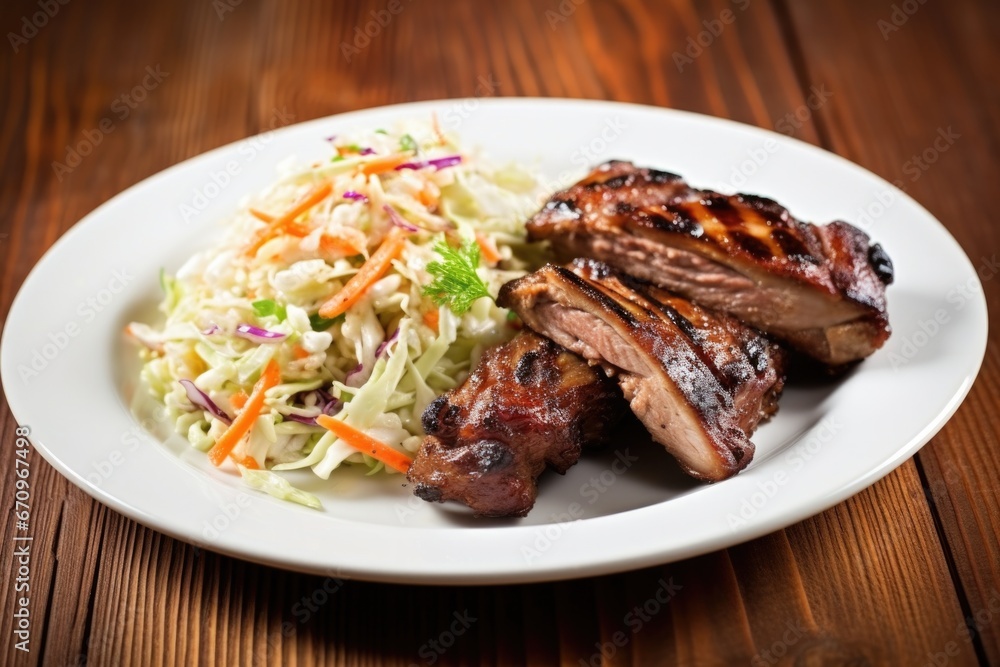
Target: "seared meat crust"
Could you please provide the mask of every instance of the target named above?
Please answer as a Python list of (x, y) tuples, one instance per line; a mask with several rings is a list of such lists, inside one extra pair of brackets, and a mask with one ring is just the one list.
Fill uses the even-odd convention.
[(527, 330), (508, 343), (488, 349), (464, 383), (431, 403), (423, 414), (423, 425), (427, 435), (407, 475), (417, 496), (428, 501), (456, 500), (470, 506), (478, 516), (505, 517), (526, 515), (535, 503), (537, 491), (536, 480), (547, 465), (561, 474), (577, 462), (583, 448), (603, 442), (627, 408), (615, 383), (576, 355)]
[(616, 376), (632, 409), (656, 441), (666, 446), (688, 473), (703, 480), (716, 481), (735, 475), (751, 461), (755, 448), (749, 437), (762, 419), (774, 413), (783, 384), (783, 352), (763, 336), (730, 316), (717, 314), (645, 282), (625, 276), (594, 260), (577, 260), (568, 267), (550, 265), (502, 287), (498, 304), (515, 310), (528, 326)]
[(878, 349), (890, 335), (884, 288), (893, 280), (892, 262), (878, 244), (871, 245), (866, 233), (840, 220), (824, 226), (801, 222), (773, 200), (747, 194), (727, 195), (692, 188), (676, 174), (638, 167), (628, 162), (613, 161), (599, 166), (575, 185), (556, 194), (526, 225), (531, 240), (549, 240), (563, 258), (591, 257), (714, 309), (731, 313), (752, 326), (786, 340), (801, 351), (831, 366), (862, 359)]

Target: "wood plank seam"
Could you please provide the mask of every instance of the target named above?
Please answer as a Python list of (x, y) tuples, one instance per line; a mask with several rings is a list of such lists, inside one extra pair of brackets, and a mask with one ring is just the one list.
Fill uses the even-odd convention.
[(65, 500), (60, 500), (59, 511), (54, 532), (56, 538), (50, 555), (53, 562), (50, 577), (50, 584), (45, 605), (40, 643), (39, 660), (41, 664), (45, 664), (45, 651), (48, 644), (47, 639), (51, 626), (50, 621), (52, 616), (53, 602), (56, 595), (56, 585), (59, 561), (56, 555), (58, 551), (59, 542), (62, 538), (62, 528), (65, 509)]
[[(919, 456), (915, 456), (914, 460), (916, 468), (933, 521), (944, 556), (959, 602), (964, 620), (974, 618), (969, 597), (959, 574), (951, 546), (946, 536), (935, 498), (930, 491), (931, 487), (923, 465)], [(977, 632), (972, 635), (971, 643), (979, 664), (984, 666), (989, 664), (985, 646), (983, 642), (981, 633)]]

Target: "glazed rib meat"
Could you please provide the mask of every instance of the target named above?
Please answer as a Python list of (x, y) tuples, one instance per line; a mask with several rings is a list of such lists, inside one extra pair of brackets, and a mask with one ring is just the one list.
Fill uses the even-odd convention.
[(884, 288), (893, 280), (892, 262), (878, 244), (872, 245), (864, 232), (844, 222), (816, 225), (800, 222), (774, 201), (753, 195), (726, 195), (693, 188), (676, 175), (614, 160), (596, 168), (580, 182), (554, 196), (527, 224), (531, 240), (549, 240), (563, 258), (587, 257), (597, 259), (714, 309), (731, 313), (752, 326), (781, 338), (806, 354), (833, 366), (864, 358), (880, 347), (890, 335)]
[(526, 515), (534, 504), (537, 492), (536, 479), (547, 466), (562, 474), (577, 461), (584, 447), (602, 443), (627, 408), (615, 383), (576, 355), (527, 330), (508, 343), (488, 349), (465, 382), (432, 402), (422, 415), (426, 437), (407, 475), (417, 496), (428, 501), (456, 500), (470, 506), (478, 516), (506, 517)]
[(605, 264), (592, 260), (577, 260), (568, 267), (550, 265), (503, 286), (497, 303), (515, 310), (528, 326), (615, 375), (632, 409), (656, 441), (664, 445), (691, 476), (716, 482), (736, 474), (751, 461), (755, 448), (749, 437), (763, 418), (775, 412), (783, 381), (783, 355), (778, 348), (757, 332), (728, 315), (718, 315), (652, 285), (617, 273)]

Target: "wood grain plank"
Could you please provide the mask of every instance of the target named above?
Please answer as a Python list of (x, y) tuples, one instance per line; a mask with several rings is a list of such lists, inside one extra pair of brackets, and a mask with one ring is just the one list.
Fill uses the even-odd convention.
[[(790, 2), (789, 9), (798, 33), (815, 36), (802, 43), (807, 67), (811, 73), (839, 90), (865, 91), (867, 100), (859, 104), (855, 95), (835, 99), (819, 113), (830, 117), (831, 139), (836, 151), (899, 184), (937, 216), (962, 244), (980, 273), (990, 307), (990, 339), (984, 366), (964, 406), (938, 436), (918, 454), (928, 496), (933, 499), (965, 599), (963, 613), (973, 621), (948, 627), (951, 637), (964, 652), (977, 647), (991, 664), (1000, 661), (1000, 486), (1000, 461), (995, 454), (1000, 435), (993, 414), (1000, 370), (1000, 356), (997, 352), (1000, 295), (995, 258), (1000, 246), (1000, 228), (979, 222), (983, 202), (993, 195), (1000, 176), (1000, 106), (997, 102), (1000, 80), (994, 65), (1000, 55), (995, 36), (1000, 28), (1000, 10), (995, 3), (962, 2), (945, 5), (929, 3), (912, 6), (872, 3), (846, 11), (843, 7)], [(935, 140), (949, 128), (960, 136), (942, 151), (934, 147)], [(921, 76), (899, 76), (907, 72), (921, 72)]]
[[(769, 128), (805, 103), (810, 86), (826, 83), (847, 91), (857, 79), (871, 96), (860, 115), (847, 94), (837, 96), (794, 134), (829, 147), (892, 178), (900, 177), (907, 152), (924, 148), (929, 126), (958, 121), (983, 140), (955, 145), (970, 172), (995, 176), (997, 121), (990, 35), (996, 11), (967, 0), (948, 18), (926, 6), (882, 49), (850, 22), (885, 11), (858, 1), (820, 8), (756, 2), (623, 0), (577, 4), (564, 16), (556, 2), (404, 3), (404, 10), (349, 61), (341, 49), (384, 3), (239, 3), (220, 17), (211, 3), (128, 3), (123, 1), (68, 5), (21, 53), (0, 63), (0, 88), (11, 93), (0, 126), (0, 207), (0, 313), (6, 313), (16, 288), (45, 248), (86, 212), (121, 189), (186, 157), (265, 129), (285, 109), (298, 121), (365, 106), (444, 97), (487, 94), (592, 97), (657, 104), (719, 115)], [(200, 551), (132, 523), (86, 497), (35, 456), (34, 484), (50, 501), (39, 506), (34, 531), (42, 558), (33, 574), (33, 612), (46, 639), (46, 662), (109, 664), (411, 665), (510, 664), (708, 665), (747, 662), (918, 664), (943, 646), (963, 617), (917, 468), (912, 462), (845, 504), (792, 528), (730, 550), (638, 572), (557, 584), (467, 589), (376, 585), (284, 572)], [(999, 358), (992, 354), (968, 405), (920, 459), (959, 577), (973, 607), (988, 608), (998, 560), (996, 462), (988, 455), (997, 430), (987, 417), (995, 408)], [(972, 203), (984, 201), (994, 177), (971, 178), (964, 188), (937, 176), (919, 179), (910, 190), (944, 219), (967, 247), (996, 248), (996, 227), (972, 223)], [(159, 64), (170, 74), (61, 182), (50, 166), (142, 79), (144, 67)], [(933, 72), (936, 50), (918, 47), (930, 36), (971, 72), (944, 83), (944, 94), (934, 94), (934, 79), (905, 76), (904, 57)], [(465, 611), (478, 619), (441, 653), (430, 645)], [(9, 466), (14, 421), (0, 399), (0, 466)], [(715, 20), (725, 27), (687, 63), (679, 57)], [(15, 1), (0, 9), (3, 25), (15, 25), (33, 4)], [(797, 72), (788, 32), (804, 47), (804, 67)], [(995, 659), (995, 624), (978, 640)], [(0, 612), (12, 611), (7, 580), (0, 581)], [(0, 558), (9, 563), (10, 527), (3, 526)], [(964, 649), (950, 664), (974, 664), (977, 656)], [(656, 600), (667, 583), (679, 586), (666, 603)], [(10, 495), (11, 476), (0, 479), (4, 503)], [(2, 636), (0, 650), (10, 656), (10, 636)]]

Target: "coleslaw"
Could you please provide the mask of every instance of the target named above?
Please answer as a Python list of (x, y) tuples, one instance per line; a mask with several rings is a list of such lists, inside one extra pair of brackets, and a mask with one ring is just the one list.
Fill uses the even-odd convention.
[(492, 300), (503, 283), (527, 273), (537, 262), (525, 239), (523, 220), (536, 210), (544, 195), (539, 179), (523, 166), (493, 166), (440, 132), (434, 122), (415, 122), (388, 129), (330, 137), (331, 157), (308, 165), (283, 165), (277, 182), (246, 200), (227, 223), (223, 240), (197, 253), (172, 275), (161, 272), (163, 323), (130, 323), (126, 332), (138, 344), (143, 364), (141, 378), (151, 397), (163, 403), (178, 432), (215, 463), (234, 462), (247, 484), (280, 498), (318, 508), (316, 496), (292, 487), (279, 471), (307, 468), (324, 480), (341, 465), (367, 465), (371, 474), (400, 472), (422, 442), (421, 414), (432, 400), (461, 382), (487, 347), (512, 338), (519, 324)]

